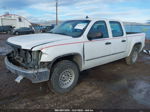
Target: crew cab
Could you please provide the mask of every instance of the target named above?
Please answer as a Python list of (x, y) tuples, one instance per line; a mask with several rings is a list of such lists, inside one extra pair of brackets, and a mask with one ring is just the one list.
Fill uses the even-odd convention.
[(24, 78), (29, 79), (32, 83), (36, 83), (47, 82), (49, 87), (56, 93), (64, 93), (68, 92), (74, 88), (78, 81), (79, 75), (82, 71), (98, 66), (122, 59), (124, 58), (129, 65), (136, 63), (138, 55), (143, 48), (145, 44), (145, 33), (138, 33), (126, 32), (123, 25), (121, 21), (114, 20), (100, 19), (83, 19), (81, 20), (70, 20), (63, 23), (55, 27), (52, 31), (48, 33), (27, 35), (12, 37), (7, 40), (8, 45), (10, 45), (13, 50), (5, 57), (5, 62), (7, 69), (13, 73), (19, 76), (15, 79), (19, 83)]

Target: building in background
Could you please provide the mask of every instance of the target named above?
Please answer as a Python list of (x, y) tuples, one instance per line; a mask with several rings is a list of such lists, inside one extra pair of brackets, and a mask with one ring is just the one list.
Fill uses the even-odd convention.
[(6, 14), (1, 16), (0, 17), (0, 26), (8, 26), (8, 25), (12, 26), (16, 28), (25, 27), (32, 27), (32, 25), (28, 20), (21, 16), (13, 14)]

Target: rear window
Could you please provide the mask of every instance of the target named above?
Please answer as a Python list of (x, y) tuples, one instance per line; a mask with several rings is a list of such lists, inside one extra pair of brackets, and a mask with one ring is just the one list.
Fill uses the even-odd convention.
[(120, 22), (112, 21), (110, 21), (110, 24), (112, 32), (113, 37), (119, 37), (124, 35), (123, 32), (122, 26), (121, 26)]

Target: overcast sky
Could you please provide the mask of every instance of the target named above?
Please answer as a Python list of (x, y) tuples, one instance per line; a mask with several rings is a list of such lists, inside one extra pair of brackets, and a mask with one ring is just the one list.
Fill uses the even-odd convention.
[[(83, 18), (87, 15), (92, 18), (104, 18), (119, 19), (124, 21), (135, 22), (145, 22), (150, 19), (150, 0), (59, 0), (59, 19), (62, 20), (72, 19)], [(0, 13), (1, 15), (9, 11), (9, 13), (17, 14), (27, 18), (29, 20), (33, 22), (45, 21), (50, 20), (55, 20), (55, 0), (0, 0)]]

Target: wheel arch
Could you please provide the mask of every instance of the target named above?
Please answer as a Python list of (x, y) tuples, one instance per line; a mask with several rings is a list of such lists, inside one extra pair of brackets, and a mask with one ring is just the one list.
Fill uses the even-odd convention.
[(142, 49), (142, 43), (141, 42), (137, 42), (137, 44), (136, 42), (132, 48), (133, 49), (135, 47), (137, 47), (139, 51), (139, 53)]
[(82, 71), (82, 60), (83, 60), (82, 56), (78, 53), (69, 53), (71, 54), (67, 54), (59, 56), (54, 59), (53, 60), (49, 66), (50, 70), (51, 70), (51, 69), (55, 63), (56, 63), (63, 60), (69, 60), (75, 62), (75, 63), (78, 67), (79, 71)]
[[(138, 53), (141, 51), (142, 47), (142, 43), (139, 42), (134, 44), (128, 57), (125, 58), (127, 64), (130, 65), (135, 64), (137, 60), (138, 56)], [(136, 49), (136, 56), (133, 55), (133, 53)]]
[(128, 55), (128, 57), (131, 53), (133, 49), (133, 48), (137, 46), (139, 50), (139, 53), (142, 49), (142, 43), (140, 42), (135, 42), (137, 43), (133, 44), (133, 46), (132, 46)]

